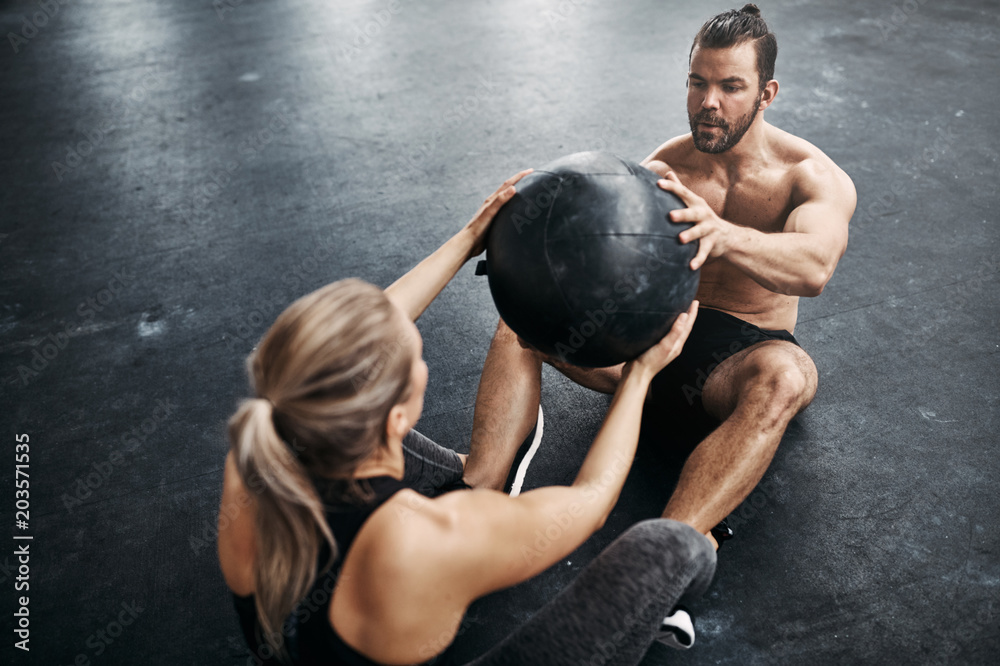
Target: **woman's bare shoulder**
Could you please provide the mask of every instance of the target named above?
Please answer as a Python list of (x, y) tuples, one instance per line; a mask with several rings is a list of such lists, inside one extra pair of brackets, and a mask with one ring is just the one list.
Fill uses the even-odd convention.
[(230, 451), (226, 459), (223, 482), (223, 490), (218, 518), (218, 554), (221, 568), (227, 584), (232, 591), (242, 596), (254, 593), (253, 571), (256, 546), (255, 526), (256, 514), (256, 504), (252, 494), (243, 481), (239, 473), (234, 454)]

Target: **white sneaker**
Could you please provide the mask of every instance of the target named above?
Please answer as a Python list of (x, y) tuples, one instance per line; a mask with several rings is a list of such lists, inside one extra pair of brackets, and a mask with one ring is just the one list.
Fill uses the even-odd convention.
[(690, 649), (695, 643), (695, 633), (693, 619), (685, 608), (678, 606), (671, 615), (664, 619), (656, 635), (656, 640), (662, 644), (675, 649)]
[(525, 439), (518, 451), (512, 464), (504, 489), (512, 498), (520, 494), (527, 471), (540, 444), (542, 438), (544, 421), (542, 408), (539, 404), (537, 420), (535, 426)]

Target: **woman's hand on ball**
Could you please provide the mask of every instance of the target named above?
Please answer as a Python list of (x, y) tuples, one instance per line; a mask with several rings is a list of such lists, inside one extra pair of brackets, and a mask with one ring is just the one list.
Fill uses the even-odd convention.
[(472, 236), (473, 244), (470, 250), (469, 258), (479, 255), (484, 251), (489, 227), (500, 208), (513, 197), (516, 191), (514, 186), (519, 180), (533, 171), (533, 169), (528, 169), (518, 173), (504, 182), (494, 193), (487, 197), (481, 207), (467, 224), (465, 228)]
[(694, 300), (687, 311), (679, 315), (672, 326), (671, 330), (664, 338), (633, 361), (636, 366), (641, 366), (650, 372), (650, 378), (661, 370), (678, 356), (691, 330), (697, 314), (699, 302)]
[(701, 267), (708, 258), (721, 256), (726, 250), (729, 233), (734, 225), (720, 218), (703, 198), (699, 196), (683, 185), (673, 171), (667, 173), (665, 178), (658, 181), (660, 188), (674, 194), (682, 200), (688, 208), (671, 211), (669, 215), (672, 222), (679, 223), (691, 223), (696, 225), (678, 235), (681, 242), (685, 244), (695, 240), (699, 240), (699, 250), (690, 263), (690, 269), (695, 270)]

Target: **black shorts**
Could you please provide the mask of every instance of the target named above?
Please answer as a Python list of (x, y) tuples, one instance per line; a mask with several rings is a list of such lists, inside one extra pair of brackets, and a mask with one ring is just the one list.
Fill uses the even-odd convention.
[(793, 335), (785, 330), (772, 330), (762, 329), (748, 322), (718, 310), (701, 307), (689, 336), (679, 356), (661, 371), (653, 380), (651, 399), (656, 408), (666, 408), (675, 413), (680, 413), (699, 422), (695, 424), (710, 430), (720, 423), (707, 413), (702, 402), (702, 392), (709, 375), (725, 359), (757, 343), (769, 340), (784, 340), (801, 347)]

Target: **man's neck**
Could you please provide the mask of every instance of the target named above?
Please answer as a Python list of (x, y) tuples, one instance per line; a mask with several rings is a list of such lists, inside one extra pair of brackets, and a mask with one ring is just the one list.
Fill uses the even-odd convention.
[(769, 148), (769, 144), (767, 136), (767, 125), (762, 116), (758, 116), (750, 128), (737, 144), (725, 152), (716, 154), (702, 153), (701, 155), (706, 165), (712, 172), (723, 176), (730, 182), (739, 180), (740, 176), (748, 170), (757, 167), (764, 161)]

